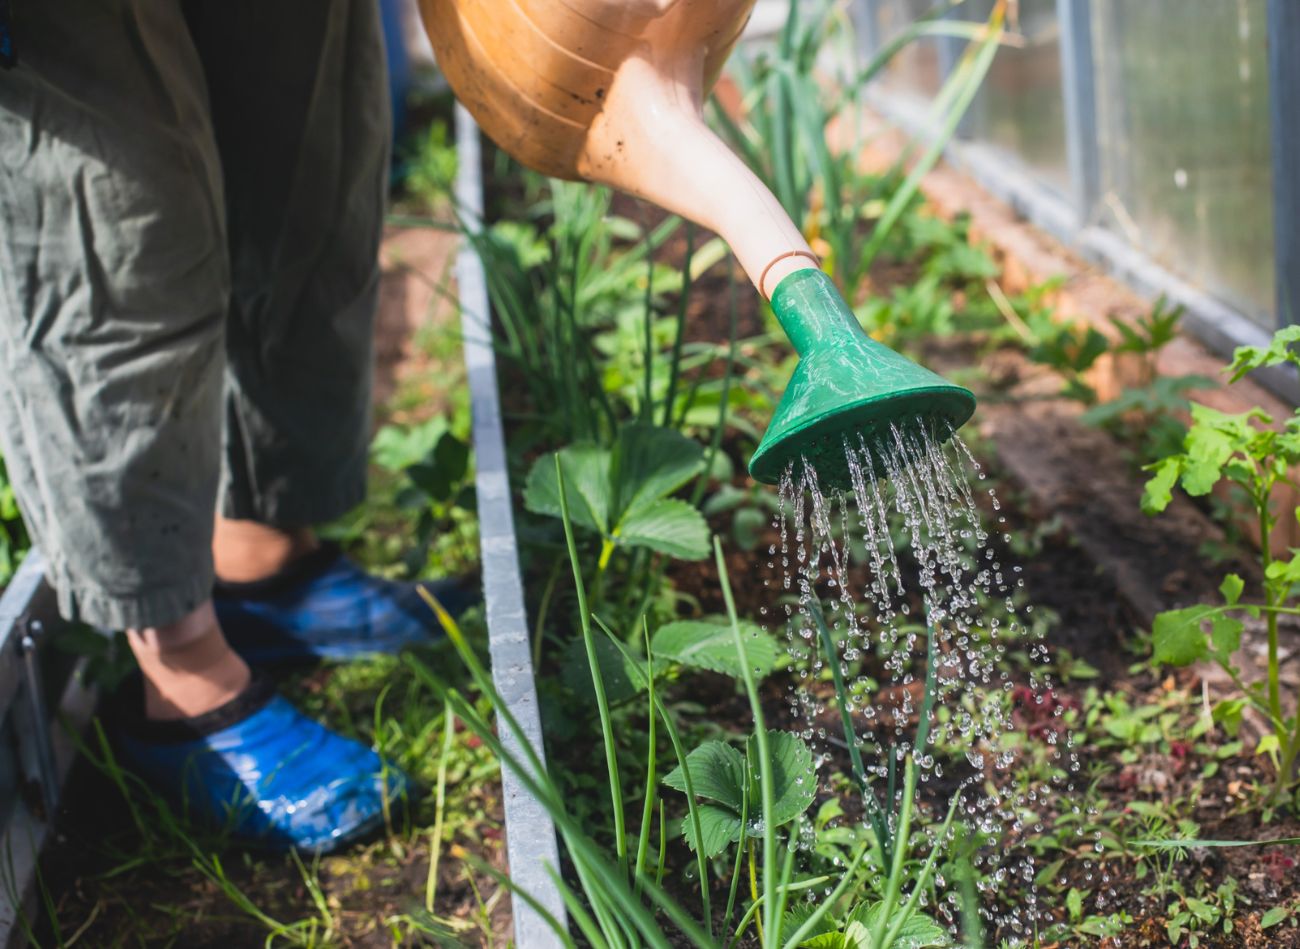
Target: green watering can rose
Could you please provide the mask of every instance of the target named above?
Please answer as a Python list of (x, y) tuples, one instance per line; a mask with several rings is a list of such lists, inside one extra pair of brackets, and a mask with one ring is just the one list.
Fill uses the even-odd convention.
[[(859, 437), (868, 449), (892, 437), (891, 425), (906, 429), (924, 425), (940, 443), (972, 416), (976, 400), (970, 391), (948, 381), (869, 337), (830, 279), (822, 270), (804, 269), (787, 276), (777, 287), (771, 300), (774, 312), (801, 358), (769, 426), (749, 465), (750, 474), (759, 481), (776, 484), (789, 466), (804, 457), (816, 471), (821, 488), (850, 488), (845, 439), (853, 449), (860, 449)], [(870, 454), (880, 464), (881, 451)]]

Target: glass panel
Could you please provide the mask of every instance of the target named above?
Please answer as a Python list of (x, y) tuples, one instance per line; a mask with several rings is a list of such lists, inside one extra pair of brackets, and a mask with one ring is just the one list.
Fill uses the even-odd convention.
[[(938, 40), (926, 38), (909, 43), (893, 57), (889, 66), (880, 77), (882, 84), (892, 90), (906, 91), (929, 98), (938, 93), (943, 81)], [(912, 23), (932, 10), (934, 0), (879, 0), (876, 4), (877, 35), (882, 46), (887, 44)]]
[[(1017, 156), (1040, 179), (1064, 194), (1070, 190), (1066, 152), (1064, 106), (1061, 81), (1060, 40), (1055, 0), (1019, 0), (1019, 31), (1025, 44), (1021, 47), (1004, 47), (997, 52), (983, 86), (971, 108), (965, 129), (972, 137), (996, 145)], [(973, 5), (971, 19), (986, 19), (992, 7), (991, 0), (984, 0)]]
[(1094, 46), (1102, 185), (1101, 219), (1177, 274), (1239, 308), (1264, 326), (1273, 326), (1274, 262), (1265, 0), (1093, 0)]

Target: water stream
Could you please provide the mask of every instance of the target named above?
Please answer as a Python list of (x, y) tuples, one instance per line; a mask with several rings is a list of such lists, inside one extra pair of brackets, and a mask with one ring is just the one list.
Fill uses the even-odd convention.
[[(1051, 796), (1069, 792), (1066, 783), (1078, 766), (1067, 730), (1049, 719), (1028, 733), (1016, 703), (1055, 693), (1045, 669), (1046, 649), (1031, 624), (1019, 566), (1005, 564), (1005, 519), (978, 463), (958, 434), (940, 439), (920, 424), (895, 428), (871, 445), (855, 435), (844, 442), (851, 490), (821, 490), (816, 472), (805, 461), (792, 464), (779, 484), (778, 543), (770, 547), (770, 569), (779, 619), (800, 673), (790, 701), (804, 738), (813, 745), (824, 780), (830, 760), (842, 771), (848, 746), (816, 616), (820, 611), (831, 634), (869, 789), (862, 792), (864, 815), (874, 806), (896, 814), (903, 760), (913, 754), (920, 776), (918, 796), (936, 827), (957, 794), (962, 835), (928, 843), (954, 855), (958, 845), (983, 881), (980, 910), (990, 931), (1031, 934), (1040, 915), (1034, 882), (1035, 868), (1024, 837), (1043, 829), (1039, 816)], [(927, 910), (956, 928), (961, 917), (959, 886), (939, 878), (939, 904)], [(1014, 780), (1010, 769), (1031, 752), (1041, 763), (1042, 781)], [(1019, 878), (1014, 906), (997, 896), (1010, 877)], [(928, 742), (915, 749), (922, 710), (928, 707)], [(993, 535), (985, 528), (983, 506), (995, 523)]]

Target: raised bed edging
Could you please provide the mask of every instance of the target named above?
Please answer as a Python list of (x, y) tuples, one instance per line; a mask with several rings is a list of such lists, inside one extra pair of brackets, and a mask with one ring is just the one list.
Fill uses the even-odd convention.
[(44, 632), (55, 628), (60, 621), (52, 592), (44, 582), (44, 560), (37, 548), (32, 548), (0, 600), (0, 792), (12, 792), (14, 799), (0, 829), (0, 948), (27, 946), (25, 920), (30, 921), (36, 902), (36, 880), (39, 857), (50, 835), (52, 818), (77, 750), (74, 735), (82, 733), (96, 706), (97, 691), (83, 684), (84, 657), (73, 665), (58, 694), (56, 708), (48, 708), (41, 686), (40, 657)]
[[(540, 716), (529, 646), (529, 633), (519, 564), (494, 352), (491, 339), (490, 308), (483, 265), (471, 243), (464, 240), (457, 257), (456, 272), (466, 370), (471, 397), (482, 571), (492, 673), (496, 690), (540, 760), (546, 762)], [(501, 775), (506, 828), (507, 857), (511, 882), (563, 923), (566, 910), (557, 884), (548, 869), (559, 872), (559, 853), (553, 822), (544, 807), (528, 792), (518, 777), (502, 762)], [(460, 212), (472, 226), (478, 226), (484, 214), (479, 129), (466, 108), (456, 105), (457, 175), (455, 197)], [(512, 900), (515, 941), (519, 949), (551, 949), (564, 943), (538, 911), (517, 898)], [(500, 729), (500, 741), (515, 758), (524, 759), (523, 749), (509, 729)]]

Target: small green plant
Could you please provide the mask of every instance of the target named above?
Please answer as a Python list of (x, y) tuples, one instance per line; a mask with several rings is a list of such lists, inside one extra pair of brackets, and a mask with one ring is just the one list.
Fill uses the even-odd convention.
[(1233, 916), (1236, 906), (1236, 879), (1229, 878), (1212, 893), (1201, 897), (1183, 896), (1169, 905), (1167, 911), (1166, 933), (1173, 944), (1182, 945), (1185, 937), (1187, 946), (1197, 949), (1213, 930), (1217, 929), (1226, 935), (1234, 931)]
[[(1300, 411), (1285, 420), (1280, 430), (1261, 408), (1232, 416), (1199, 404), (1192, 407), (1192, 423), (1180, 451), (1148, 467), (1153, 472), (1143, 496), (1143, 510), (1152, 515), (1168, 507), (1176, 484), (1195, 497), (1208, 495), (1218, 484), (1231, 483), (1242, 489), (1252, 509), (1259, 536), (1259, 560), (1263, 582), (1263, 602), (1242, 602), (1246, 583), (1236, 574), (1226, 575), (1220, 589), (1224, 601), (1218, 605), (1196, 605), (1158, 615), (1153, 628), (1156, 662), (1180, 666), (1207, 659), (1221, 665), (1272, 729), (1261, 741), (1256, 753), (1269, 755), (1278, 774), (1269, 802), (1277, 805), (1295, 782), (1295, 763), (1300, 751), (1300, 714), (1289, 715), (1283, 703), (1279, 659), (1278, 620), (1282, 614), (1300, 614), (1300, 608), (1289, 606), (1300, 580), (1300, 551), (1288, 559), (1274, 559), (1271, 540), (1278, 520), (1273, 501), (1274, 490), (1283, 485), (1295, 485), (1290, 472), (1300, 460)], [(1289, 346), (1300, 339), (1300, 326), (1280, 330), (1269, 347), (1239, 347), (1229, 368), (1234, 383), (1255, 368), (1300, 362)], [(1265, 620), (1268, 644), (1268, 668), (1264, 684), (1244, 682), (1234, 657), (1240, 648), (1245, 627), (1242, 617)], [(1221, 702), (1219, 715), (1230, 711)]]
[(1179, 376), (1157, 376), (1145, 385), (1127, 388), (1115, 399), (1093, 406), (1080, 417), (1083, 422), (1109, 431), (1126, 444), (1135, 444), (1138, 457), (1144, 461), (1162, 458), (1178, 452), (1188, 428), (1180, 416), (1189, 409), (1188, 391), (1215, 387), (1214, 381), (1199, 375)]
[(14, 490), (8, 476), (4, 458), (0, 455), (0, 589), (6, 585), (17, 570), (30, 546), (30, 542), (18, 508)]
[(362, 559), (380, 569), (409, 576), (445, 575), (473, 562), (477, 541), (476, 501), (470, 448), (447, 420), (440, 416), (415, 425), (389, 424), (380, 429), (371, 445), (371, 461), (375, 468), (374, 489), (367, 503), (322, 530), (323, 536), (355, 548)]
[(1090, 406), (1097, 401), (1097, 392), (1083, 377), (1108, 350), (1109, 344), (1106, 336), (1094, 327), (1081, 321), (1055, 321), (1044, 328), (1027, 352), (1029, 359), (1062, 375), (1065, 380), (1062, 395)]
[(1176, 338), (1178, 326), (1184, 314), (1184, 306), (1171, 306), (1162, 294), (1147, 314), (1132, 320), (1111, 316), (1111, 323), (1121, 339), (1110, 347), (1112, 353), (1135, 357), (1139, 376), (1117, 398), (1089, 409), (1081, 418), (1085, 423), (1108, 430), (1126, 444), (1134, 446), (1139, 462), (1143, 464), (1176, 453), (1188, 429), (1183, 419), (1189, 410), (1188, 391), (1213, 388), (1217, 383), (1202, 375), (1161, 376), (1156, 363), (1160, 352)]
[(1120, 336), (1120, 342), (1114, 346), (1114, 352), (1131, 354), (1143, 357), (1146, 367), (1147, 383), (1155, 374), (1154, 359), (1162, 349), (1176, 338), (1178, 326), (1185, 313), (1185, 307), (1181, 305), (1170, 306), (1167, 297), (1161, 294), (1154, 303), (1150, 313), (1132, 320), (1112, 317), (1110, 321)]
[(402, 183), (411, 195), (432, 210), (444, 209), (449, 204), (457, 173), (457, 151), (445, 121), (435, 119), (418, 137), (414, 137), (401, 152), (403, 159), (400, 166)]
[[(706, 742), (688, 753), (686, 765), (691, 771), (696, 795), (702, 799), (697, 805), (701, 835), (696, 839), (693, 822), (683, 823), (683, 835), (690, 849), (701, 851), (706, 858), (714, 858), (736, 843), (752, 853), (746, 842), (751, 838), (760, 838), (769, 819), (759, 803), (756, 737), (750, 736), (744, 753), (722, 741)], [(817, 786), (811, 750), (799, 737), (787, 732), (769, 730), (767, 741), (772, 755), (772, 772), (777, 784), (773, 792), (775, 807), (770, 818), (774, 827), (781, 828), (800, 818), (815, 799)], [(663, 778), (663, 784), (686, 794), (685, 771), (680, 765)]]
[(1296, 899), (1271, 908), (1261, 916), (1259, 924), (1261, 929), (1266, 930), (1287, 923), (1294, 929), (1300, 916), (1300, 899)]

